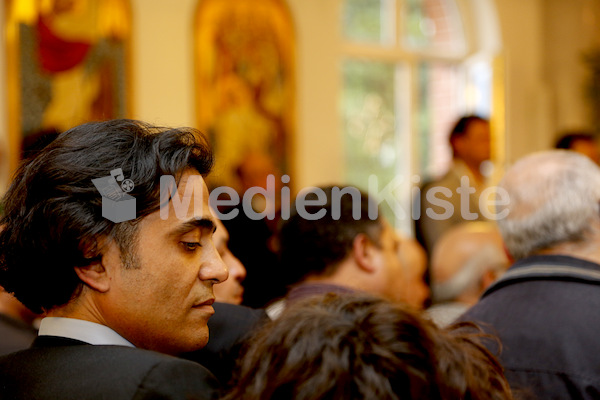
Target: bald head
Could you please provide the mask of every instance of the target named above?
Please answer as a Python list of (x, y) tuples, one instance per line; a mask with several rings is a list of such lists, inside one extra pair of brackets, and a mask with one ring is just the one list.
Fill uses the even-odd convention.
[(544, 251), (550, 251), (555, 247), (565, 243), (582, 244), (591, 238), (592, 229), (600, 223), (599, 211), (600, 191), (600, 168), (588, 158), (575, 152), (562, 150), (551, 150), (532, 154), (518, 161), (507, 171), (500, 185), (508, 194), (510, 200), (508, 204), (500, 207), (498, 214), (507, 213), (506, 217), (498, 220), (498, 224), (508, 250), (514, 259), (519, 259)]
[(431, 279), (434, 302), (455, 301), (462, 295), (467, 294), (474, 298), (479, 297), (486, 284), (482, 280), (486, 274), (496, 277), (508, 267), (509, 261), (504, 251), (502, 239), (499, 232), (494, 224), (490, 222), (466, 222), (449, 229), (438, 241), (433, 250), (431, 262)]

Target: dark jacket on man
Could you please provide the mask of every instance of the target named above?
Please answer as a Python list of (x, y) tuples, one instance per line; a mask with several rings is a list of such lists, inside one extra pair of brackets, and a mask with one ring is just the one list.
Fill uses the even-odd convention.
[[(459, 319), (483, 323), (485, 329), (498, 335), (502, 345), (500, 359), (506, 370), (506, 375), (511, 387), (524, 395), (533, 394), (532, 398), (547, 400), (554, 399), (600, 399), (600, 265), (581, 259), (560, 255), (531, 256), (516, 262), (500, 280), (487, 289), (480, 301)], [(496, 346), (490, 345), (493, 350), (497, 350)]]
[(49, 336), (40, 336), (35, 341), (32, 348), (8, 355), (0, 358), (0, 399), (13, 400), (46, 400), (140, 400), (147, 399), (208, 400), (217, 398), (217, 383), (213, 375), (199, 364), (151, 351), (122, 346), (106, 345), (92, 345), (72, 339)]

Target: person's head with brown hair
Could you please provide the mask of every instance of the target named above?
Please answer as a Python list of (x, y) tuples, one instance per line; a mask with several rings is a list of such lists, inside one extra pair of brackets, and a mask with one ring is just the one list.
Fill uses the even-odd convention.
[(234, 378), (235, 386), (225, 399), (267, 400), (272, 399), (318, 400), (323, 399), (377, 399), (384, 400), (407, 399), (513, 399), (510, 390), (497, 359), (479, 343), (477, 334), (467, 333), (465, 329), (443, 330), (404, 306), (369, 295), (328, 295), (306, 299), (291, 306), (276, 320), (263, 327), (250, 341)]
[(467, 115), (458, 119), (451, 131), (449, 137), (449, 143), (453, 154), (453, 158), (462, 160), (474, 174), (479, 174), (481, 164), (485, 161), (489, 160), (491, 155), (491, 133), (489, 120), (480, 116), (474, 115)]
[(555, 144), (553, 148), (575, 151), (588, 157), (597, 164), (600, 164), (600, 149), (598, 145), (598, 137), (591, 132), (583, 130), (571, 130), (562, 132)]

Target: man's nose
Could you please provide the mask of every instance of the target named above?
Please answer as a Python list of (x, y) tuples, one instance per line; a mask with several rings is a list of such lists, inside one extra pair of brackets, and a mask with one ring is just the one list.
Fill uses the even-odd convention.
[(229, 275), (229, 270), (216, 249), (212, 243), (211, 244), (208, 249), (208, 253), (206, 254), (205, 265), (200, 268), (200, 280), (212, 280), (216, 283), (220, 283), (226, 281)]

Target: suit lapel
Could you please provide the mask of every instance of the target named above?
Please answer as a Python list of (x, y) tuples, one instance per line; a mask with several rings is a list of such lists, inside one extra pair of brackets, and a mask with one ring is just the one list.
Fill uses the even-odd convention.
[(91, 344), (79, 340), (63, 337), (42, 335), (44, 336), (38, 336), (34, 341), (32, 345), (33, 348), (53, 347), (64, 346), (89, 345)]

